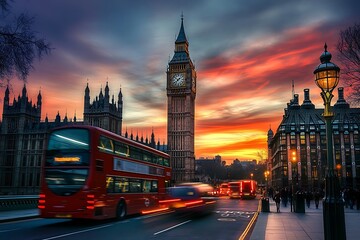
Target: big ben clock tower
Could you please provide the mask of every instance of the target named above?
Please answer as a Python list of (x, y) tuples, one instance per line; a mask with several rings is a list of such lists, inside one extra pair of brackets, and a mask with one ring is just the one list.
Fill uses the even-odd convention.
[(173, 181), (176, 183), (192, 181), (194, 178), (195, 167), (194, 144), (194, 124), (195, 108), (196, 86), (196, 74), (195, 67), (190, 58), (188, 47), (189, 45), (185, 34), (183, 22), (183, 17), (181, 17), (181, 25), (179, 33), (175, 43), (175, 48), (174, 55), (168, 65), (167, 74), (167, 86), (168, 108), (168, 128), (167, 132), (168, 142), (168, 152), (171, 158), (171, 165), (173, 170), (172, 177)]

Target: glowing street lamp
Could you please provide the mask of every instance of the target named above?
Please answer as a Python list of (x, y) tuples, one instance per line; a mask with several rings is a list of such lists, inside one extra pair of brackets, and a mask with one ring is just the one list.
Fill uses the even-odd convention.
[(262, 196), (266, 197), (264, 196), (269, 196), (268, 193), (268, 178), (270, 173), (267, 169), (264, 173), (265, 181), (265, 194)]
[(344, 214), (344, 204), (341, 198), (339, 182), (337, 177), (335, 177), (334, 166), (332, 132), (332, 119), (334, 114), (331, 110), (331, 101), (333, 97), (332, 91), (333, 91), (339, 82), (340, 68), (334, 63), (330, 62), (332, 55), (327, 50), (327, 46), (325, 42), (324, 48), (325, 50), (320, 57), (321, 65), (320, 63), (314, 71), (316, 85), (321, 89), (321, 96), (324, 101), (324, 112), (323, 116), (325, 120), (326, 126), (327, 156), (327, 168), (325, 192), (325, 198), (323, 202), (323, 211), (324, 233), (325, 240), (334, 239), (346, 239), (345, 221)]

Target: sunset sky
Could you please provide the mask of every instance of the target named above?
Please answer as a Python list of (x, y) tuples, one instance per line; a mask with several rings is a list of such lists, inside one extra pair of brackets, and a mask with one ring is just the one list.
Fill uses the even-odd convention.
[[(34, 64), (35, 69), (31, 72), (26, 84), (29, 98), (35, 102), (40, 89), (43, 97), (42, 120), (47, 116), (53, 122), (58, 111), (63, 119), (67, 113), (68, 118), (83, 118), (84, 90), (89, 83), (91, 102), (108, 81), (111, 95), (117, 95), (121, 87), (124, 101), (123, 130), (149, 136), (153, 128), (156, 137), (161, 143), (166, 142), (167, 117), (166, 70), (168, 62), (173, 55), (175, 38), (179, 31), (183, 12), (185, 30), (189, 43), (190, 55), (197, 69), (197, 86), (195, 132), (195, 158), (220, 156), (230, 164), (234, 159), (247, 160), (266, 158), (267, 131), (271, 127), (275, 133), (287, 104), (292, 97), (292, 80), (295, 84), (295, 93), (300, 94), (300, 104), (303, 100), (303, 88), (310, 88), (310, 98), (317, 107), (323, 106), (319, 90), (314, 82), (313, 71), (318, 64), (325, 41), (333, 57), (332, 61), (342, 67), (336, 56), (336, 47), (339, 31), (360, 21), (360, 0), (295, 1), (285, 0), (270, 1), (266, 0), (184, 0), (180, 1), (162, 0), (123, 0), (119, 1), (81, 0), (65, 1), (31, 0), (23, 1), (10, 2), (12, 14), (24, 12), (35, 17), (33, 28), (39, 35), (51, 43), (52, 53)], [(23, 82), (14, 78), (10, 84), (11, 100), (21, 94)], [(1, 102), (5, 91), (4, 87), (0, 92)], [(334, 103), (338, 97), (335, 90)], [(345, 97), (349, 89), (345, 87)]]

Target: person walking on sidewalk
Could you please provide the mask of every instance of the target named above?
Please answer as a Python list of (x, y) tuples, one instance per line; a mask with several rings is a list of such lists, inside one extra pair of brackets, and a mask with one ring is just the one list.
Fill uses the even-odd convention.
[(310, 203), (312, 198), (312, 194), (311, 191), (308, 190), (306, 193), (306, 197), (305, 195), (307, 207), (310, 208)]
[(316, 209), (318, 209), (320, 197), (320, 195), (319, 191), (316, 191), (314, 194), (314, 198)]
[(275, 197), (274, 195), (274, 200), (276, 204), (277, 212), (280, 212), (280, 200), (281, 202), (280, 192), (276, 192)]

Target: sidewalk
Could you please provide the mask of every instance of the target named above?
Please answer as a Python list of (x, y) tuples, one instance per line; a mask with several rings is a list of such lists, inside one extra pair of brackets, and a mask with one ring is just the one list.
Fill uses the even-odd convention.
[(13, 221), (18, 220), (33, 218), (39, 216), (39, 211), (36, 207), (36, 209), (14, 210), (8, 211), (0, 211), (0, 223), (5, 222)]
[[(270, 199), (270, 212), (260, 212), (254, 228), (249, 239), (252, 240), (324, 240), (323, 225), (323, 214), (322, 203), (319, 204), (319, 209), (316, 209), (313, 200), (311, 203), (310, 208), (305, 207), (305, 213), (294, 213), (290, 211), (291, 209), (289, 204), (285, 208), (281, 203), (280, 213), (276, 212), (275, 202)], [(360, 219), (360, 210), (345, 208), (345, 218), (346, 234), (347, 240), (355, 240), (359, 239), (360, 229), (359, 225)]]

